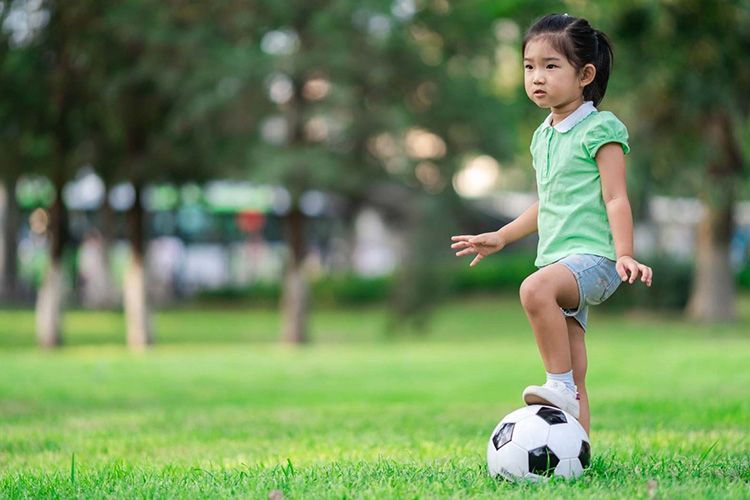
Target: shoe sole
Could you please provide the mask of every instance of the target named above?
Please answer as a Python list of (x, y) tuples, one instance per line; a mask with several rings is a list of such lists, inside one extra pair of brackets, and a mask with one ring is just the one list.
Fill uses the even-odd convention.
[[(577, 409), (568, 407), (570, 405), (560, 404), (538, 394), (524, 391), (523, 397), (524, 401), (528, 405), (534, 405), (536, 404), (552, 406), (561, 409), (570, 414), (577, 419), (579, 419), (580, 411), (580, 407)], [(545, 390), (540, 387), (536, 390)]]

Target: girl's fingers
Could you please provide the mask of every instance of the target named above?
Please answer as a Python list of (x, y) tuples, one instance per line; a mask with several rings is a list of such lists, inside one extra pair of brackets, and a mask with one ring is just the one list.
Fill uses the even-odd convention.
[(472, 248), (467, 248), (456, 253), (455, 255), (460, 257), (461, 256), (468, 255), (476, 253), (476, 250)]
[(630, 271), (630, 275), (629, 284), (633, 284), (637, 278), (640, 272), (639, 266), (635, 263), (631, 263), (628, 267)]
[(464, 248), (470, 246), (470, 243), (465, 241), (459, 241), (461, 242), (453, 243), (450, 247), (456, 249), (460, 248)]
[(479, 254), (477, 254), (470, 264), (470, 267), (472, 267), (479, 263), (483, 258), (483, 255)]
[(641, 279), (647, 286), (651, 286), (652, 280), (653, 272), (651, 268), (647, 266), (642, 266), (642, 277)]
[(452, 236), (451, 239), (453, 241), (467, 241), (473, 237), (475, 235), (458, 235), (456, 236)]
[(627, 274), (625, 270), (624, 265), (619, 262), (616, 265), (616, 270), (622, 281), (626, 281), (627, 279)]
[(625, 263), (616, 262), (616, 270), (623, 282), (626, 281), (630, 284), (633, 284), (640, 275), (640, 280), (648, 286), (652, 284), (653, 271), (650, 267), (631, 260), (629, 260)]

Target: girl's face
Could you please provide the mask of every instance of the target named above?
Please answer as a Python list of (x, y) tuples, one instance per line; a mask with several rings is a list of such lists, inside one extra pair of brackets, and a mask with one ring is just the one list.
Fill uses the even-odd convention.
[(580, 71), (575, 68), (565, 56), (553, 48), (545, 37), (537, 37), (527, 43), (524, 53), (524, 80), (526, 93), (530, 99), (542, 108), (550, 108), (554, 111), (571, 107), (574, 109), (583, 102), (583, 88), (593, 80), (595, 73), (594, 65), (588, 64)]

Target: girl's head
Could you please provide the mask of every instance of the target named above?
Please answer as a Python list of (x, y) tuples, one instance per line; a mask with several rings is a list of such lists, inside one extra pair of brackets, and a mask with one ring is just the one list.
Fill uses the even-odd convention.
[(612, 48), (605, 34), (593, 28), (588, 21), (565, 14), (550, 14), (537, 21), (528, 31), (523, 40), (523, 53), (525, 69), (525, 85), (528, 96), (541, 107), (554, 107), (565, 104), (565, 100), (575, 97), (591, 100), (597, 106), (605, 94), (613, 60)]

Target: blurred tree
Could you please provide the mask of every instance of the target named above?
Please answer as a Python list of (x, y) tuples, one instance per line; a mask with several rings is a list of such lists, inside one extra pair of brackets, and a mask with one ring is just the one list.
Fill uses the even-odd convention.
[(61, 8), (61, 4), (48, 3), (45, 7), (49, 13), (49, 23), (40, 33), (38, 43), (43, 47), (42, 58), (47, 64), (46, 72), (40, 75), (49, 100), (46, 104), (44, 124), (45, 130), (51, 133), (52, 150), (47, 167), (44, 172), (54, 184), (55, 196), (49, 215), (48, 236), (50, 248), (50, 257), (46, 275), (37, 296), (37, 334), (40, 344), (45, 347), (57, 346), (62, 342), (61, 318), (64, 278), (62, 264), (63, 251), (69, 238), (67, 212), (63, 199), (63, 187), (78, 167), (90, 157), (85, 121), (82, 115), (86, 100), (86, 87), (85, 82), (88, 65), (84, 47), (90, 41), (80, 37), (91, 21), (92, 1), (84, 0)]
[(147, 292), (147, 278), (145, 270), (145, 214), (142, 197), (146, 182), (160, 177), (163, 171), (162, 166), (155, 160), (165, 139), (164, 124), (172, 103), (171, 96), (162, 92), (157, 83), (158, 74), (147, 70), (145, 61), (155, 58), (147, 43), (149, 35), (159, 37), (159, 26), (151, 23), (154, 12), (140, 9), (139, 3), (126, 2), (108, 10), (100, 43), (102, 54), (98, 76), (101, 76), (101, 93), (94, 118), (100, 124), (94, 135), (97, 152), (97, 167), (108, 184), (116, 180), (129, 180), (133, 190), (132, 201), (127, 213), (128, 238), (130, 243), (130, 252), (123, 283), (123, 303), (125, 315), (127, 343), (129, 347), (139, 349), (153, 343), (153, 336)]
[[(436, 1), (416, 9), (405, 30), (398, 33), (404, 38), (396, 44), (394, 57), (403, 59), (396, 69), (401, 87), (397, 87), (394, 102), (402, 101), (413, 127), (429, 130), (444, 141), (445, 154), (438, 158), (421, 158), (417, 155), (402, 181), (417, 188), (409, 200), (398, 200), (404, 208), (403, 224), (408, 230), (407, 247), (393, 290), (391, 328), (415, 326), (418, 331), (427, 328), (431, 310), (447, 288), (445, 268), (456, 264), (452, 252), (435, 250), (446, 248), (457, 224), (460, 232), (490, 230), (478, 223), (476, 209), (457, 196), (452, 183), (455, 174), (471, 160), (485, 154), (505, 164), (499, 167), (499, 177), (507, 177), (527, 153), (518, 155), (518, 150), (528, 151), (527, 142), (539, 119), (529, 112), (529, 103), (523, 90), (520, 48), (524, 22), (545, 11), (541, 1), (532, 8), (526, 2), (516, 1), (497, 2), (483, 1), (452, 3)], [(393, 10), (410, 5), (410, 2), (393, 2)], [(406, 145), (409, 149), (409, 136), (407, 132)]]
[[(308, 290), (303, 269), (307, 246), (305, 240), (308, 217), (304, 211), (305, 199), (317, 190), (337, 194), (354, 208), (366, 202), (382, 206), (406, 224), (412, 249), (402, 264), (400, 293), (410, 287), (415, 291), (398, 297), (396, 311), (412, 312), (423, 309), (437, 287), (422, 284), (434, 282), (440, 271), (434, 260), (440, 253), (435, 250), (435, 235), (449, 236), (448, 205), (457, 203), (449, 183), (466, 153), (508, 154), (509, 148), (502, 138), (504, 108), (480, 80), (493, 70), (496, 42), (492, 31), (493, 19), (475, 10), (478, 5), (456, 6), (436, 1), (422, 8), (412, 1), (373, 0), (354, 3), (341, 0), (295, 2), (263, 2), (258, 12), (267, 27), (260, 42), (265, 64), (265, 91), (272, 108), (260, 127), (261, 143), (252, 145), (253, 170), (260, 176), (289, 190), (290, 204), (286, 220), (289, 253), (284, 282), (282, 339), (295, 344), (306, 340)], [(431, 242), (429, 252), (418, 250), (426, 235)], [(433, 198), (440, 203), (421, 203), (419, 198)], [(433, 232), (413, 230), (433, 227)]]
[[(0, 101), (0, 148), (4, 153), (0, 158), (0, 179), (3, 183), (2, 236), (0, 289), (0, 299), (11, 300), (17, 298), (18, 288), (17, 249), (21, 215), (16, 196), (17, 181), (23, 170), (25, 159), (27, 167), (34, 163), (29, 160), (31, 154), (23, 149), (34, 140), (28, 135), (31, 128), (29, 121), (33, 116), (33, 101), (29, 102), (31, 84), (40, 73), (33, 74), (35, 69), (33, 62), (40, 56), (31, 49), (12, 49), (10, 39), (13, 33), (10, 29), (0, 30), (0, 95), (7, 96)], [(5, 25), (7, 17), (12, 9), (5, 9), (0, 14), (0, 27)]]
[(622, 43), (632, 91), (638, 93), (637, 140), (650, 160), (652, 180), (664, 191), (682, 194), (699, 193), (705, 209), (697, 234), (695, 277), (687, 312), (694, 319), (711, 321), (735, 319), (736, 315), (734, 281), (729, 259), (729, 245), (735, 228), (733, 214), (740, 187), (747, 182), (748, 174), (737, 131), (747, 130), (750, 110), (750, 68), (743, 62), (750, 49), (750, 2), (739, 0), (708, 2), (697, 0), (683, 0), (679, 2), (658, 2), (621, 4), (614, 38)]
[(81, 1), (63, 11), (51, 2), (44, 3), (16, 0), (8, 5), (2, 25), (4, 47), (3, 70), (3, 86), (9, 85), (13, 99), (6, 101), (0, 112), (12, 113), (3, 123), (0, 134), (9, 154), (5, 156), (7, 180), (12, 184), (20, 169), (46, 175), (54, 185), (55, 197), (49, 212), (47, 231), (50, 256), (45, 277), (37, 296), (37, 338), (42, 347), (53, 347), (62, 343), (61, 322), (61, 310), (63, 298), (63, 273), (61, 261), (68, 237), (66, 211), (62, 198), (62, 190), (72, 171), (86, 159), (89, 152), (81, 108), (85, 98), (84, 83), (88, 62), (82, 50), (81, 38), (76, 36), (83, 31), (90, 20), (89, 13), (91, 2)]
[(18, 243), (17, 239), (20, 225), (20, 213), (15, 194), (17, 177), (9, 175), (0, 187), (2, 204), (2, 233), (0, 237), (2, 241), (2, 248), (0, 248), (0, 255), (2, 259), (0, 263), (0, 300), (13, 301), (17, 300), (19, 293), (17, 251)]
[(256, 113), (251, 105), (257, 84), (248, 80), (256, 52), (247, 50), (249, 29), (254, 17), (244, 10), (245, 3), (231, 0), (198, 5), (193, 2), (154, 3), (147, 0), (111, 4), (106, 10), (103, 23), (96, 34), (99, 66), (96, 75), (100, 92), (93, 104), (93, 118), (98, 125), (92, 132), (97, 152), (97, 167), (107, 183), (126, 180), (133, 186), (134, 200), (127, 214), (131, 252), (123, 290), (128, 346), (141, 348), (153, 342), (144, 254), (147, 240), (143, 190), (147, 184), (158, 182), (198, 182), (240, 169), (224, 165), (237, 156), (233, 154)]

